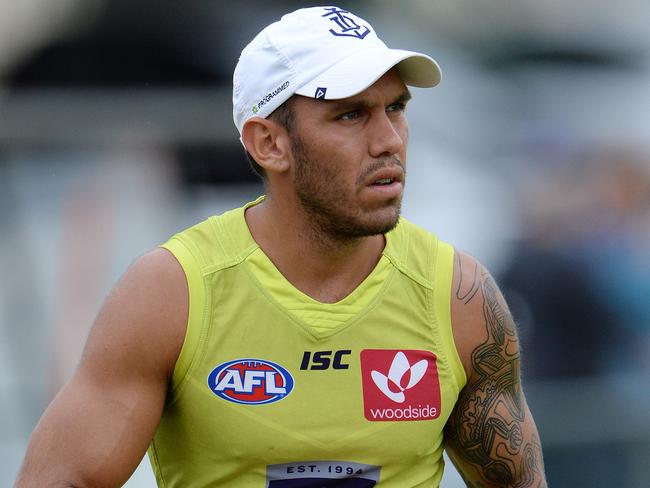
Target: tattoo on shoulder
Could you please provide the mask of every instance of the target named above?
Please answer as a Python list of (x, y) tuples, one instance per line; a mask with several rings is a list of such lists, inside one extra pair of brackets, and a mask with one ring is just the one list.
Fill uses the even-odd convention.
[(515, 325), (510, 312), (493, 279), (487, 271), (477, 265), (472, 282), (461, 280), (455, 292), (455, 298), (466, 304), (481, 299), (487, 337), (471, 354), (471, 365), (474, 370), (473, 378), (464, 388), (446, 427), (447, 442), (458, 460), (473, 467), (481, 483), (472, 484), (466, 479), (468, 486), (493, 486), (522, 487), (545, 486), (541, 444), (536, 434), (525, 429), (526, 407), (520, 381), (520, 356)]
[(480, 288), (480, 279), (478, 263), (474, 262), (473, 268), (468, 274), (472, 273), (472, 280), (463, 280), (463, 265), (457, 253), (456, 258), (461, 277), (456, 290), (456, 298), (466, 304), (472, 300)]

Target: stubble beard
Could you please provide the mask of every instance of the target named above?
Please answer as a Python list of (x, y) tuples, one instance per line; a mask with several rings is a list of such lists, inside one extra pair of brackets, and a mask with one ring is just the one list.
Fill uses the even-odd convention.
[[(300, 137), (294, 134), (291, 144), (295, 163), (295, 190), (299, 200), (310, 221), (314, 234), (324, 240), (347, 244), (362, 238), (386, 233), (395, 228), (399, 220), (401, 209), (401, 197), (392, 205), (393, 215), (389, 217), (383, 216), (364, 215), (362, 209), (355, 209), (346, 204), (348, 199), (343, 188), (333, 183), (337, 181), (336, 174), (327, 164), (316, 167), (308, 149)], [(371, 172), (387, 165), (379, 161), (376, 166), (370, 167)]]

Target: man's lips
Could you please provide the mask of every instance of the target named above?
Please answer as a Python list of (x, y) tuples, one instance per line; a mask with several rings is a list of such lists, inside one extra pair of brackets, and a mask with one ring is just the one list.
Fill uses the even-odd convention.
[(392, 166), (390, 167), (383, 168), (371, 174), (367, 180), (367, 187), (376, 193), (378, 193), (385, 197), (394, 198), (400, 197), (403, 190), (404, 170), (399, 166)]
[(388, 186), (396, 183), (403, 184), (404, 172), (400, 166), (392, 166), (390, 167), (383, 168), (371, 174), (367, 180), (369, 186)]

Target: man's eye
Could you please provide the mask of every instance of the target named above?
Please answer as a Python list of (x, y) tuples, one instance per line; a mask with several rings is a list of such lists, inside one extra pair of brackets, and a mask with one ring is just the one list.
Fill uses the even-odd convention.
[(398, 102), (390, 105), (387, 107), (387, 111), (390, 112), (404, 111), (406, 107), (406, 104), (402, 102)]
[(338, 118), (340, 119), (338, 120), (353, 120), (359, 117), (360, 113), (359, 111), (352, 111), (341, 114)]

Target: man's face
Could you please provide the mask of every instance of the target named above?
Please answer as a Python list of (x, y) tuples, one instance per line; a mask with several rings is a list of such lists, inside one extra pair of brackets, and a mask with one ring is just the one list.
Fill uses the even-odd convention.
[(320, 231), (342, 240), (389, 232), (398, 222), (405, 178), (405, 167), (408, 130), (405, 107), (410, 95), (396, 70), (391, 70), (365, 91), (355, 96), (340, 100), (325, 101), (299, 97), (293, 105), (295, 125), (292, 138), (294, 188), (300, 201)]

